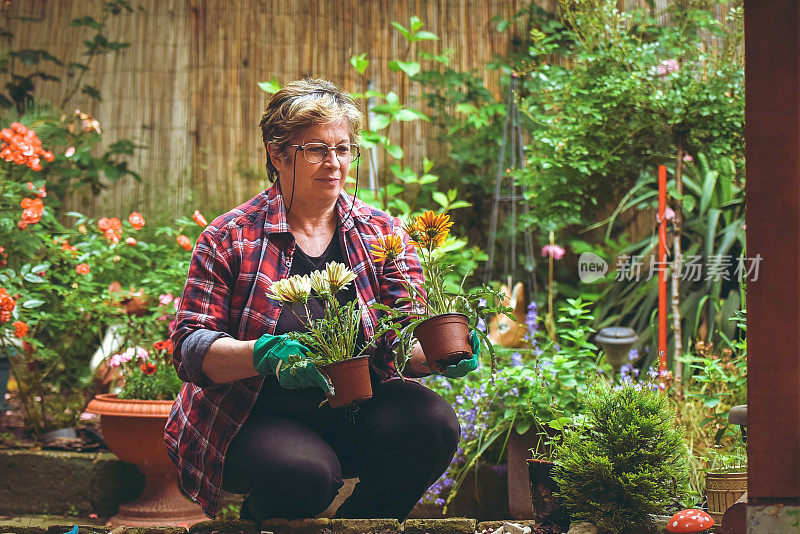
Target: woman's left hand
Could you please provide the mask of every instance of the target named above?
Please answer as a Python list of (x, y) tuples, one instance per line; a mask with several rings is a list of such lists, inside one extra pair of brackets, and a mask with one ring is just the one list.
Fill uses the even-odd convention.
[(472, 357), (461, 361), (453, 365), (448, 366), (439, 371), (440, 374), (448, 378), (459, 378), (477, 369), (479, 365), (480, 341), (478, 334), (475, 330), (471, 330), (468, 337), (472, 351)]

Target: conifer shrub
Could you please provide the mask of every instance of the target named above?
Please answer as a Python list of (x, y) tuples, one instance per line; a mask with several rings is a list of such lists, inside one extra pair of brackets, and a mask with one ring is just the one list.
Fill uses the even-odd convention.
[(588, 396), (586, 417), (565, 430), (562, 441), (555, 447), (553, 477), (561, 489), (561, 495), (573, 521), (589, 521), (604, 533), (616, 534), (643, 533), (655, 530), (649, 514), (666, 514), (688, 490), (687, 453), (681, 429), (675, 424), (675, 414), (669, 405), (666, 396), (638, 384), (611, 387), (596, 385)]

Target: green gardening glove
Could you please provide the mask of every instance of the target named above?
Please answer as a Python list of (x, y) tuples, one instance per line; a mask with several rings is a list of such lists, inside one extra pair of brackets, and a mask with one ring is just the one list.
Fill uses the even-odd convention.
[(310, 350), (299, 342), (292, 339), (286, 335), (278, 335), (264, 334), (256, 341), (253, 353), (253, 362), (255, 370), (262, 375), (275, 375), (280, 385), (285, 388), (290, 389), (318, 386), (327, 393), (333, 395), (334, 389), (329, 381), (312, 362), (307, 361), (293, 373), (286, 370), (280, 371), (289, 361), (291, 356), (307, 356)]
[(480, 338), (475, 330), (471, 330), (468, 336), (472, 351), (472, 358), (463, 360), (453, 365), (447, 366), (438, 373), (452, 379), (462, 377), (478, 368), (479, 364), (479, 360), (478, 356), (480, 352)]

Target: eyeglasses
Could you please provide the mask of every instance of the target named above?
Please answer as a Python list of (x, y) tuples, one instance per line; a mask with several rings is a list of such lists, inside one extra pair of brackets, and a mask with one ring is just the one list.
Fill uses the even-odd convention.
[(348, 164), (360, 157), (360, 146), (350, 143), (344, 143), (334, 146), (329, 146), (323, 143), (312, 142), (301, 145), (290, 145), (298, 150), (302, 151), (305, 158), (309, 163), (321, 163), (327, 157), (329, 150), (333, 150), (339, 160), (343, 164)]

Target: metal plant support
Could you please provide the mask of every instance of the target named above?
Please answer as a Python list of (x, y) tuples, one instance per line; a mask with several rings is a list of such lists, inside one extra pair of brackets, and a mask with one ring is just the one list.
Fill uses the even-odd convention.
[(502, 277), (511, 280), (526, 280), (529, 294), (537, 292), (536, 280), (534, 275), (535, 264), (531, 231), (525, 231), (522, 236), (525, 259), (523, 273), (519, 273), (516, 229), (518, 208), (525, 217), (528, 213), (528, 206), (525, 200), (525, 187), (516, 185), (513, 175), (514, 169), (524, 168), (524, 160), (519, 111), (514, 100), (518, 76), (515, 72), (511, 74), (507, 105), (494, 190), (487, 248), (488, 258), (485, 266), (484, 279), (487, 283), (495, 277), (495, 249), (497, 240), (498, 222), (501, 209), (510, 235), (504, 246)]

